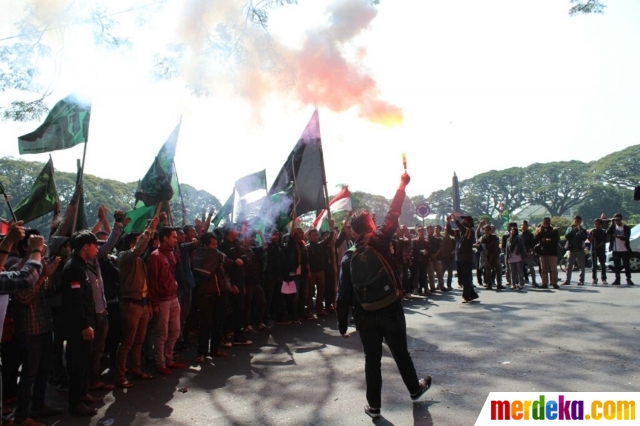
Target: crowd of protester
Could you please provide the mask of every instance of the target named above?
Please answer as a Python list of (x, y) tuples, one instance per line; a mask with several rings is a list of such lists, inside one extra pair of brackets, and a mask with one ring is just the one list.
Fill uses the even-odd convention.
[[(77, 232), (70, 238), (55, 235), (60, 220), (55, 219), (47, 247), (38, 231), (14, 223), (0, 245), (0, 320), (4, 316), (1, 352), (2, 359), (3, 417), (12, 414), (16, 425), (41, 425), (36, 419), (62, 414), (62, 410), (46, 405), (47, 382), (67, 392), (71, 414), (93, 416), (98, 411), (90, 406), (103, 400), (88, 392), (135, 387), (135, 380), (152, 380), (154, 375), (171, 375), (188, 365), (177, 360), (179, 353), (193, 345), (197, 355), (187, 363), (202, 363), (209, 357), (227, 357), (234, 346), (252, 345), (251, 335), (306, 320), (335, 314), (339, 263), (357, 237), (350, 227), (350, 214), (340, 228), (330, 222), (329, 231), (303, 230), (295, 225), (287, 236), (275, 229), (255, 233), (242, 224), (231, 224), (209, 231), (213, 209), (190, 225), (171, 227), (165, 213), (154, 216), (143, 233), (123, 233), (127, 220), (122, 211), (116, 211), (110, 224), (105, 207), (101, 205), (94, 229)], [(507, 287), (518, 292), (531, 279), (533, 288), (559, 288), (557, 275), (560, 234), (547, 217), (533, 232), (527, 222), (507, 224), (508, 233), (499, 236), (494, 226), (482, 221), (475, 230), (472, 217), (452, 213), (444, 226), (415, 227), (399, 226), (390, 248), (404, 298), (450, 291), (455, 276), (465, 304), (479, 298), (472, 280), (475, 267), (478, 286), (503, 290), (503, 272)], [(598, 283), (597, 271), (601, 270), (601, 283), (606, 285), (605, 247), (608, 242), (614, 255), (616, 279), (612, 284), (620, 284), (620, 270), (624, 265), (629, 286), (633, 284), (629, 275), (630, 229), (617, 214), (607, 231), (597, 219), (592, 232), (586, 232), (578, 216), (564, 237), (572, 266), (574, 261), (581, 267), (578, 285), (584, 284), (585, 246), (589, 242), (594, 260), (592, 285)], [(102, 373), (108, 365), (116, 374), (112, 385)], [(539, 265), (541, 284), (536, 281), (535, 264)], [(146, 363), (152, 363), (156, 370), (142, 369)], [(571, 284), (570, 272), (563, 285)]]

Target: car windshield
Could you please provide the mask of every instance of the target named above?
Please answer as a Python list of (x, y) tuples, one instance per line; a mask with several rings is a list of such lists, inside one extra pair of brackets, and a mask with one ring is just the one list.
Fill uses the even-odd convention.
[(640, 235), (640, 224), (638, 224), (631, 229), (630, 240), (633, 240), (639, 237)]

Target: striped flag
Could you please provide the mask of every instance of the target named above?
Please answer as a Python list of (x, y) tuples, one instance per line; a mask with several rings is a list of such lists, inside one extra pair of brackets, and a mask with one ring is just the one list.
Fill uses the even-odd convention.
[[(352, 200), (351, 193), (346, 185), (340, 192), (333, 197), (329, 204), (329, 208), (332, 214), (339, 211), (352, 211)], [(327, 216), (327, 211), (323, 209), (313, 222), (313, 227), (317, 228), (321, 225), (323, 221)]]

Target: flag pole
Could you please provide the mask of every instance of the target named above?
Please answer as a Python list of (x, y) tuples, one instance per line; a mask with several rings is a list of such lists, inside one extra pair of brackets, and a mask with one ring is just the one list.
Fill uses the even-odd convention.
[(234, 214), (236, 202), (235, 197), (235, 191), (236, 193), (235, 185), (232, 194), (233, 199), (232, 203), (231, 216), (231, 222), (233, 225), (234, 221)]
[(187, 224), (186, 219), (186, 209), (183, 195), (181, 189), (178, 176), (177, 169), (175, 165), (175, 160), (173, 163), (174, 171), (176, 175), (176, 179), (178, 187), (178, 189), (181, 201), (182, 217), (182, 225), (184, 226)]
[(51, 163), (51, 179), (55, 188), (56, 196), (56, 202), (60, 203), (59, 202), (59, 197), (57, 192), (57, 188), (55, 184), (55, 176), (54, 178), (55, 173), (55, 169), (53, 165), (52, 156), (49, 152), (49, 155)]
[(0, 181), (0, 191), (2, 194), (9, 210), (13, 220), (16, 221), (17, 221), (14, 211), (9, 200), (7, 196), (6, 191), (4, 187)]
[[(324, 191), (325, 203), (325, 207), (327, 214), (327, 220), (331, 223), (331, 215), (329, 203), (327, 183), (323, 150), (321, 136), (318, 143), (319, 149), (323, 183)], [(334, 287), (337, 295), (338, 282), (337, 279), (337, 255), (335, 245), (335, 239), (332, 238), (330, 245), (332, 255), (333, 271), (333, 275)], [(334, 234), (335, 230), (330, 228), (330, 236)], [(319, 115), (318, 117), (318, 127), (319, 125)]]
[[(82, 185), (86, 156), (88, 141), (88, 136), (86, 140), (84, 145), (83, 152), (82, 162), (80, 165), (80, 160), (78, 160), (79, 173), (78, 183), (75, 185)], [(74, 218), (72, 227), (71, 236), (75, 233), (77, 222), (77, 218), (79, 210), (80, 199), (81, 197), (79, 196), (76, 202)]]
[[(291, 225), (291, 233), (292, 235), (295, 228), (295, 223), (297, 220), (297, 215), (296, 208), (299, 201), (298, 189), (297, 188), (297, 181), (294, 160), (291, 163), (292, 170), (293, 184), (293, 201), (292, 199), (293, 207), (292, 211), (293, 215)], [(296, 197), (298, 200), (296, 203)]]

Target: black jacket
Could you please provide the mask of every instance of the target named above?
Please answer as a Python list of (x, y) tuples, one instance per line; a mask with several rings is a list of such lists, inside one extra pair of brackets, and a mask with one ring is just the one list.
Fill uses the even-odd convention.
[(243, 253), (238, 240), (232, 242), (226, 239), (219, 245), (219, 250), (226, 255), (226, 257), (234, 262), (228, 264), (226, 269), (232, 285), (237, 286), (241, 291), (244, 287), (245, 281), (244, 270), (242, 266), (235, 265), (235, 260), (241, 258)]
[(95, 317), (95, 307), (89, 275), (87, 271), (87, 264), (81, 257), (74, 255), (64, 267), (61, 279), (62, 307), (61, 311), (66, 330), (70, 332), (78, 332), (89, 327), (96, 328)]
[[(557, 229), (550, 226), (546, 228), (538, 227), (534, 236), (535, 241), (541, 244), (542, 251), (541, 251), (540, 255), (545, 256), (558, 256), (559, 233)], [(543, 241), (546, 239), (550, 239), (550, 242)]]
[[(356, 241), (356, 247), (367, 245), (373, 247), (391, 266), (393, 263), (393, 256), (391, 252), (391, 243), (397, 228), (402, 206), (405, 196), (405, 192), (398, 190), (392, 202), (389, 210), (382, 225), (378, 226), (376, 231), (368, 234), (360, 235)], [(338, 324), (339, 330), (341, 334), (347, 333), (349, 308), (353, 308), (353, 316), (357, 329), (362, 319), (366, 312), (354, 296), (353, 287), (351, 280), (350, 266), (351, 258), (353, 252), (349, 251), (344, 256), (341, 263), (338, 295), (337, 302)], [(399, 301), (398, 301), (376, 312), (398, 309)]]
[(611, 252), (615, 251), (615, 244), (616, 240), (620, 241), (624, 241), (627, 251), (631, 253), (631, 249), (629, 240), (630, 240), (631, 229), (628, 225), (623, 225), (623, 235), (616, 237), (616, 225), (613, 221), (611, 225), (607, 230), (607, 234), (611, 236), (610, 247)]
[(524, 243), (525, 249), (530, 253), (533, 249), (536, 244), (534, 236), (532, 232), (528, 229), (526, 232), (522, 232), (520, 235)]
[(263, 260), (263, 271), (266, 275), (275, 277), (281, 280), (285, 273), (285, 268), (286, 270), (284, 253), (282, 247), (279, 243), (269, 243), (267, 248), (264, 253)]
[[(456, 262), (467, 262), (472, 263), (474, 254), (473, 251), (473, 246), (475, 243), (475, 230), (471, 227), (467, 227), (457, 218), (455, 222), (459, 232), (459, 236), (456, 240), (455, 247), (455, 258)], [(447, 234), (453, 236), (454, 232), (451, 227), (451, 223), (447, 223), (446, 228)]]
[(230, 288), (227, 288), (224, 273), (223, 265), (231, 266), (231, 263), (235, 265), (235, 261), (229, 260), (221, 251), (200, 246), (196, 250), (191, 264), (196, 286), (196, 291), (198, 296), (219, 296), (230, 291)]
[(308, 254), (306, 246), (303, 242), (296, 242), (294, 237), (292, 234), (284, 249), (285, 259), (285, 275), (288, 276), (297, 271), (299, 266), (300, 266), (302, 276), (307, 276)]

